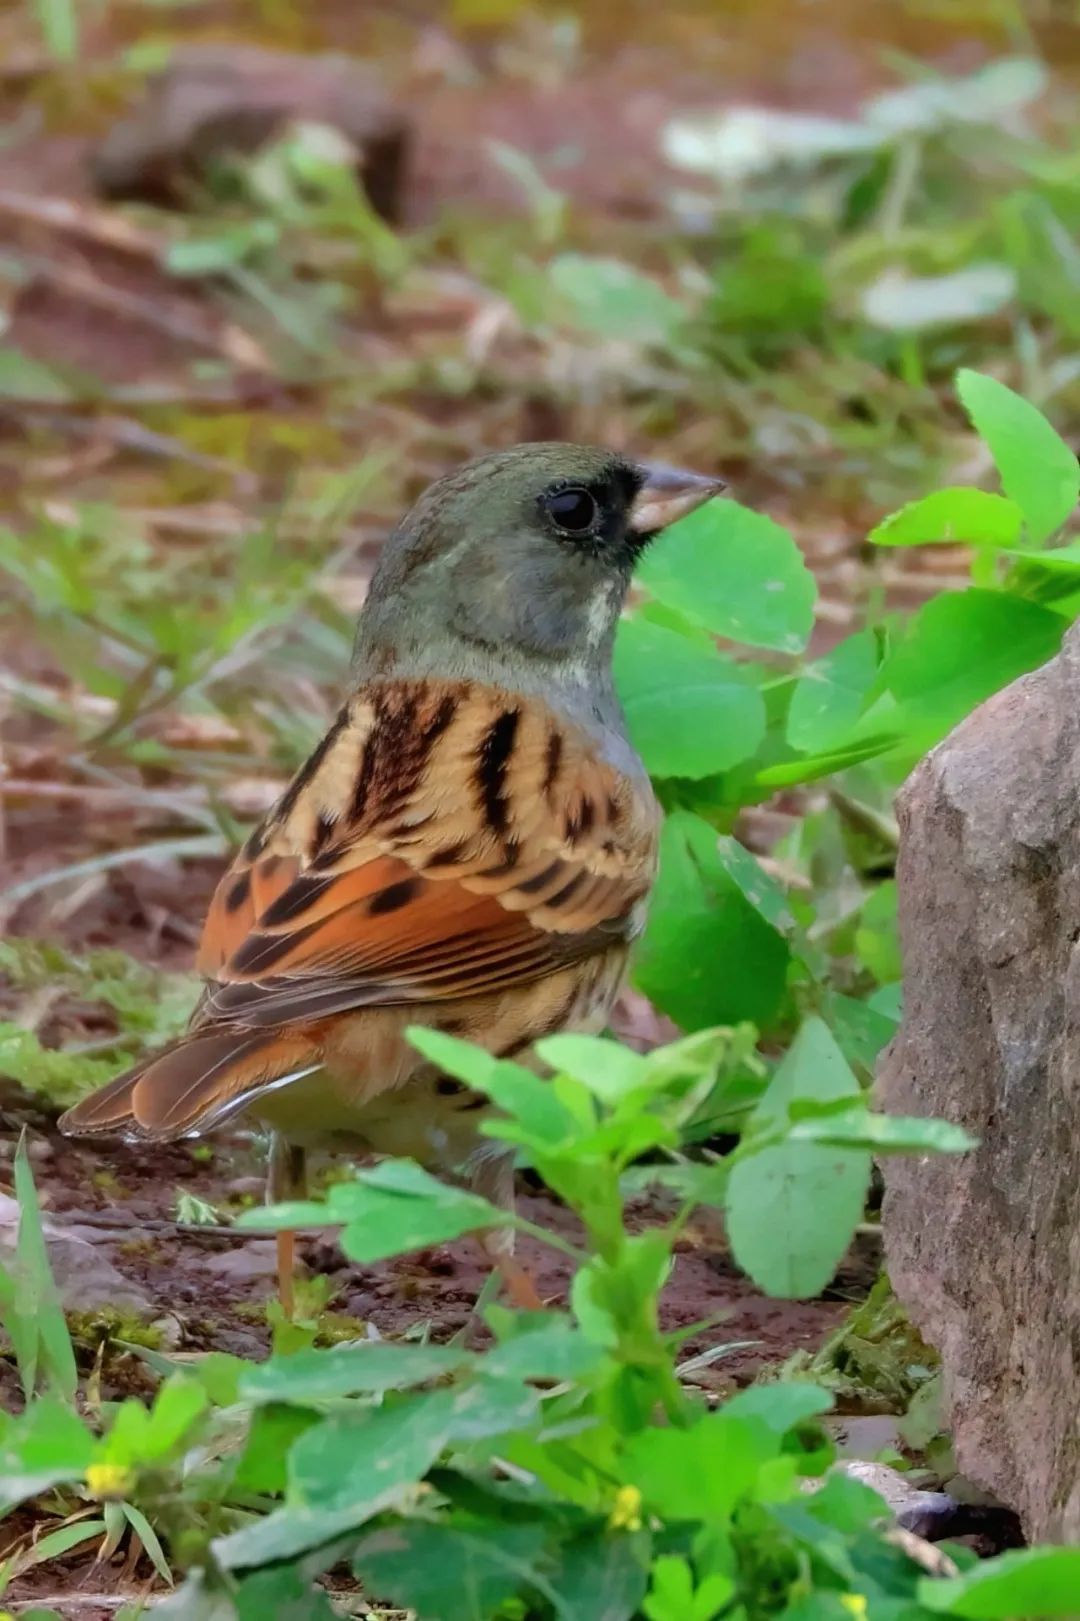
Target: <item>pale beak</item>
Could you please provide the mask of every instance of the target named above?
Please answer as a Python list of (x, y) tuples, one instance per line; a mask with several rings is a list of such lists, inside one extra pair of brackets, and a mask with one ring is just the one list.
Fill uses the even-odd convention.
[(631, 508), (630, 527), (633, 532), (646, 536), (659, 532), (721, 493), (726, 486), (725, 481), (656, 462), (640, 462), (638, 467), (645, 480)]

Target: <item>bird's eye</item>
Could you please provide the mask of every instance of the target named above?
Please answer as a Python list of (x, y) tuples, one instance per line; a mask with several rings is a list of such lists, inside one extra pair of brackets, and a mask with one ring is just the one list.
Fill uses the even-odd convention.
[(570, 487), (548, 494), (543, 499), (543, 506), (557, 527), (568, 535), (585, 535), (595, 527), (598, 515), (597, 501), (587, 489), (580, 487)]

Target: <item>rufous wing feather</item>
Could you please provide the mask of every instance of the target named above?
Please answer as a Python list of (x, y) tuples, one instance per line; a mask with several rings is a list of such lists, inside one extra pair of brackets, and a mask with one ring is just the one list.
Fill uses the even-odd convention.
[(318, 1063), (321, 1020), (367, 1007), (435, 1005), (509, 989), (625, 945), (641, 925), (641, 905), (654, 877), (658, 812), (646, 780), (600, 759), (593, 739), (541, 703), (470, 683), (376, 682), (353, 696), (269, 817), (248, 841), (214, 894), (198, 959), (207, 988), (188, 1038), (70, 1112), (62, 1124), (71, 1132), (128, 1129), (147, 1135), (176, 1136), (219, 1122), (259, 1093)]

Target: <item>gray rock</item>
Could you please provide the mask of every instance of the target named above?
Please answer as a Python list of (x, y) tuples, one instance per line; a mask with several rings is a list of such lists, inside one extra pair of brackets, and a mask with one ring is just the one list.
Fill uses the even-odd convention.
[[(154, 1307), (145, 1292), (118, 1271), (107, 1254), (108, 1234), (89, 1228), (75, 1228), (43, 1213), (42, 1225), (50, 1264), (63, 1307), (70, 1311), (92, 1311), (105, 1306), (129, 1308), (152, 1316)], [(0, 1193), (0, 1257), (9, 1265), (17, 1242), (19, 1210), (16, 1200)]]
[(883, 1224), (888, 1270), (900, 1299), (944, 1360), (946, 1416), (962, 1473), (1016, 1509), (1030, 1539), (1080, 1542), (1080, 627), (1070, 632), (1059, 658), (990, 699), (919, 765), (900, 795), (900, 928), (905, 968), (904, 1023), (880, 1066), (879, 1097), (890, 1112), (943, 1117), (970, 1129), (981, 1145), (964, 1158), (888, 1159)]

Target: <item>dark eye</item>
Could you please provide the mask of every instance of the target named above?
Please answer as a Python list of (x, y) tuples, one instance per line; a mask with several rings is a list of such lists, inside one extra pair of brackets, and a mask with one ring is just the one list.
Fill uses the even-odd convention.
[(579, 487), (569, 487), (562, 490), (547, 494), (543, 499), (543, 506), (559, 529), (570, 535), (585, 535), (593, 529), (598, 517), (598, 506), (594, 497), (587, 489)]

